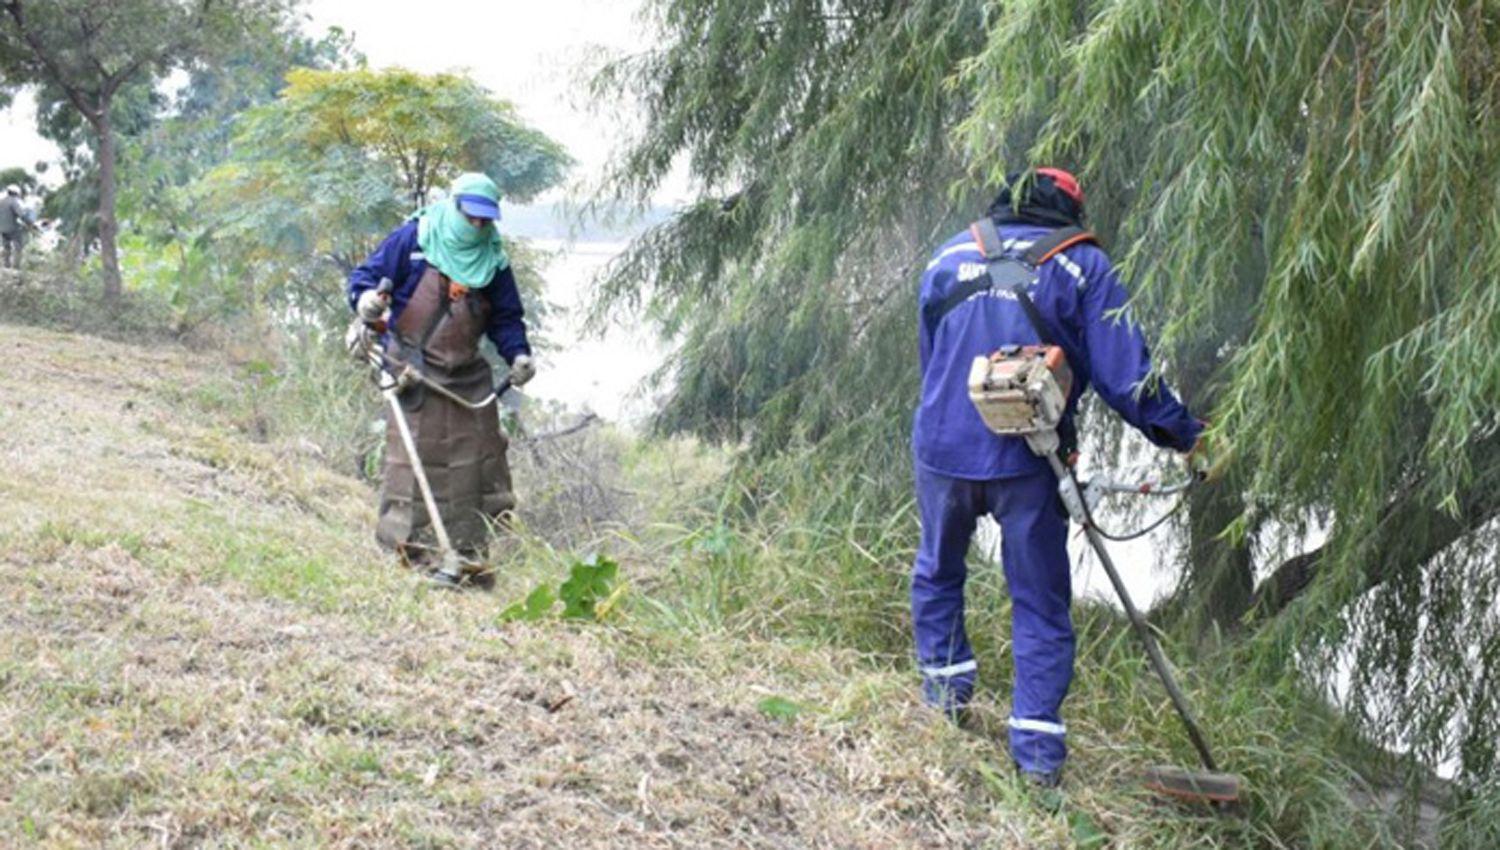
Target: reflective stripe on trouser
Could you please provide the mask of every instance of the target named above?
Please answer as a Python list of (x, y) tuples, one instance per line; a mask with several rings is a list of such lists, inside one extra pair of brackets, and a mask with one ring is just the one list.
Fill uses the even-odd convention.
[(1056, 490), (1056, 479), (1050, 473), (978, 482), (951, 478), (917, 467), (916, 480), (922, 536), (914, 567), (911, 596), (918, 662), (923, 669), (924, 696), (929, 703), (951, 710), (967, 703), (973, 691), (976, 668), (964, 625), (965, 558), (979, 515), (990, 514), (1001, 524), (1003, 568), (1012, 603), (1012, 640), (1015, 671), (1010, 738), (1012, 756), (1024, 771), (1050, 772), (1060, 768), (1066, 756), (1060, 708), (1071, 681), (1074, 653), (1074, 635), (1070, 616), (1071, 584), (1066, 542), (1067, 524)]

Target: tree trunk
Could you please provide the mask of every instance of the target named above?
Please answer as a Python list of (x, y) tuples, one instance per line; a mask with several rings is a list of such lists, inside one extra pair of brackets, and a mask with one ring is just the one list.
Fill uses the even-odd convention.
[[(1421, 481), (1411, 483), (1405, 493), (1384, 508), (1366, 546), (1364, 590), (1368, 590), (1399, 574), (1421, 568), (1448, 547), (1500, 516), (1500, 432), (1482, 438), (1470, 451), (1477, 472), (1458, 502), (1456, 515), (1428, 501)], [(1292, 557), (1282, 563), (1255, 588), (1250, 603), (1257, 620), (1262, 621), (1278, 616), (1308, 589), (1322, 573), (1328, 543)]]
[[(1244, 542), (1237, 544), (1220, 535), (1244, 511), (1244, 505), (1239, 491), (1232, 486), (1197, 487), (1190, 490), (1186, 574), (1180, 601), (1188, 603), (1184, 612), (1202, 637), (1214, 630), (1229, 632), (1238, 630), (1243, 616), (1249, 607), (1254, 585), (1254, 569), (1251, 550)], [(1219, 390), (1213, 378), (1221, 365), (1216, 340), (1210, 340), (1184, 353), (1177, 386), (1199, 413), (1214, 409)]]
[(1190, 499), (1188, 555), (1190, 596), (1193, 601), (1193, 613), (1202, 632), (1210, 628), (1231, 632), (1239, 630), (1244, 614), (1250, 607), (1254, 585), (1254, 569), (1251, 550), (1244, 544), (1237, 545), (1221, 537), (1222, 531), (1243, 513), (1244, 505), (1239, 493), (1231, 488), (1201, 487), (1192, 492)]
[(104, 296), (107, 301), (118, 301), (122, 291), (122, 284), (117, 247), (118, 225), (116, 215), (116, 148), (112, 130), (111, 112), (112, 98), (106, 97), (100, 100), (98, 117), (95, 127), (98, 137), (99, 193), (99, 218), (100, 255), (103, 274)]

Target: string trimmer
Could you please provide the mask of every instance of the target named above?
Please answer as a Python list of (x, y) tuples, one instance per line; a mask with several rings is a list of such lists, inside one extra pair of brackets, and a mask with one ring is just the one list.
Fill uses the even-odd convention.
[[(1118, 536), (1105, 534), (1094, 522), (1090, 511), (1105, 494), (1118, 493), (1171, 495), (1185, 490), (1192, 482), (1167, 488), (1148, 484), (1127, 485), (1103, 480), (1081, 485), (1061, 451), (1058, 431), (1073, 378), (1061, 348), (1053, 345), (1007, 347), (987, 357), (975, 358), (969, 378), (969, 395), (987, 426), (997, 434), (1023, 437), (1033, 452), (1046, 459), (1059, 481), (1059, 494), (1071, 518), (1082, 528), (1120, 600), (1201, 761), (1203, 772), (1170, 767), (1150, 767), (1144, 781), (1152, 790), (1189, 800), (1225, 803), (1238, 801), (1242, 782), (1238, 776), (1219, 772), (1210, 748), (1150, 628), (1130, 596), (1104, 544), (1104, 538), (1127, 539), (1145, 533)], [(1030, 316), (1035, 309), (1024, 289), (1014, 290)]]
[[(374, 329), (357, 319), (349, 332), (348, 347), (373, 367), (377, 385), (393, 417), (436, 538), (440, 554), (440, 567), (428, 576), (435, 584), (447, 588), (461, 588), (465, 577), (465, 567), (474, 565), (465, 561), (452, 544), (443, 520), (399, 397), (402, 392), (414, 384), (419, 384), (468, 409), (479, 410), (486, 408), (511, 388), (509, 377), (500, 381), (487, 396), (476, 402), (463, 398), (440, 383), (428, 377), (412, 364), (401, 362), (386, 355)], [(388, 292), (392, 286), (390, 279), (382, 279), (377, 291)]]

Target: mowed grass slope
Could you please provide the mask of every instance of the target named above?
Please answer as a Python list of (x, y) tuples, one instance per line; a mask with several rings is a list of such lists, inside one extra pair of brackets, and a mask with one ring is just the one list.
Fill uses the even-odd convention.
[[(733, 644), (622, 624), (499, 624), (495, 615), (510, 598), (431, 592), (392, 565), (370, 540), (374, 495), (365, 485), (329, 470), (305, 448), (258, 442), (208, 414), (214, 399), (237, 392), (235, 372), (218, 353), (134, 346), (31, 328), (0, 326), (11, 357), (0, 377), (0, 599), (0, 847), (286, 846), (421, 847), (840, 847), (1065, 845), (1065, 823), (1005, 816), (981, 770), (999, 757), (992, 741), (959, 733), (911, 708), (908, 679), (851, 655), (762, 641)], [(824, 707), (790, 719), (756, 709), (769, 696), (785, 693)]]
[[(344, 366), (316, 345), (275, 366), (262, 353), (123, 344), (80, 335), (0, 325), (10, 356), (0, 389), (0, 847), (1157, 848), (1396, 848), (1433, 831), (1386, 817), (1355, 766), (1373, 761), (1342, 721), (1294, 682), (1269, 685), (1232, 651), (1180, 671), (1223, 762), (1249, 779), (1245, 809), (1231, 817), (1153, 799), (1135, 780), (1147, 763), (1191, 764), (1193, 755), (1136, 641), (1114, 611), (1080, 604), (1078, 674), (1066, 708), (1071, 752), (1066, 808), (1052, 816), (1029, 804), (1005, 755), (1010, 616), (998, 570), (976, 563), (968, 597), (983, 683), (966, 731), (918, 707), (904, 614), (904, 578), (917, 528), (907, 506), (871, 505), (867, 515), (819, 520), (815, 503), (740, 521), (713, 507), (726, 456), (685, 442), (635, 440), (615, 431), (513, 444), (525, 531), (499, 548), (495, 594), (451, 594), (424, 586), (373, 544), (374, 491), (333, 468), (359, 465), (334, 431), (365, 427)], [(606, 621), (502, 622), (502, 608), (568, 576), (574, 545), (596, 547), (619, 563), (624, 584)], [(1444, 848), (1492, 847), (1493, 803), (1483, 803), (1449, 832)]]

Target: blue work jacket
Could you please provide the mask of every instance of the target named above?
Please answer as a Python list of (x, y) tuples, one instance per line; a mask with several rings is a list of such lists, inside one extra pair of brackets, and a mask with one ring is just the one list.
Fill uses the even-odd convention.
[[(936, 315), (938, 304), (986, 260), (967, 230), (953, 237), (935, 252), (922, 277), (919, 301), (919, 340), (923, 395), (914, 417), (913, 448), (915, 462), (929, 471), (959, 479), (988, 480), (1033, 474), (1049, 468), (1046, 460), (1035, 455), (1021, 437), (1001, 437), (988, 430), (969, 398), (967, 382), (973, 360), (1010, 344), (1036, 344), (1041, 341), (1012, 292), (985, 291), (957, 305), (943, 318)], [(1190, 450), (1203, 428), (1162, 381), (1145, 384), (1152, 365), (1144, 337), (1123, 308), (1129, 299), (1105, 252), (1086, 242), (1070, 247), (1042, 266), (1030, 294), (1056, 342), (1062, 347), (1075, 377), (1062, 430), (1071, 430), (1079, 398), (1091, 384), (1105, 402), (1156, 445), (1180, 451)], [(1018, 224), (998, 228), (1008, 250), (1019, 254), (1050, 229)]]
[[(393, 326), (410, 299), (428, 266), (418, 242), (418, 220), (413, 218), (391, 233), (362, 264), (352, 271), (348, 279), (347, 299), (352, 310), (363, 292), (377, 287), (382, 277), (393, 280), (390, 322)], [(524, 322), (524, 311), (512, 270), (508, 265), (497, 270), (489, 285), (473, 291), (473, 295), (488, 298), (492, 309), (486, 332), (501, 356), (509, 363), (522, 354), (531, 354)]]

